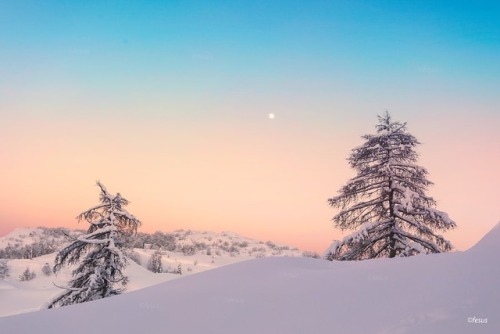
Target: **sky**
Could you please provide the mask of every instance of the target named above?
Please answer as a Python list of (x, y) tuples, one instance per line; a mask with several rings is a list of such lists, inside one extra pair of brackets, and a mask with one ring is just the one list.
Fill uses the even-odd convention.
[(468, 249), (500, 220), (500, 30), (500, 4), (496, 1), (292, 1), (0, 1), (0, 235), (23, 226), (57, 226), (88, 228), (74, 217), (97, 203), (99, 190), (95, 183), (99, 179), (112, 193), (119, 192), (132, 203), (126, 208), (143, 222), (140, 231), (187, 229), (236, 232), (248, 237), (284, 243), (306, 250), (323, 252), (332, 241), (346, 235), (333, 227), (331, 219), (337, 212), (326, 203), (355, 174), (346, 160), (351, 150), (362, 143), (361, 135), (374, 133), (378, 115), (388, 109), (395, 120), (407, 122), (408, 129), (421, 143), (419, 164), (428, 169), (433, 186), (427, 192), (437, 200), (437, 208), (448, 213), (459, 228), (444, 234), (458, 250)]

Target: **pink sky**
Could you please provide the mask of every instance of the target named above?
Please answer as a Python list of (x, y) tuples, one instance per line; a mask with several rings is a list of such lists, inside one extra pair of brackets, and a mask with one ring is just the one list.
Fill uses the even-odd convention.
[[(111, 121), (51, 122), (37, 120), (13, 122), (3, 133), (2, 153), (6, 158), (0, 167), (1, 179), (0, 235), (20, 226), (60, 226), (87, 228), (84, 222), (79, 226), (73, 217), (97, 203), (99, 193), (94, 181), (101, 180), (111, 192), (119, 192), (132, 202), (127, 209), (143, 222), (142, 231), (185, 229), (223, 231), (230, 230), (254, 238), (285, 243), (307, 250), (322, 252), (333, 239), (341, 238), (342, 234), (332, 227), (330, 220), (336, 211), (327, 205), (327, 198), (333, 196), (354, 172), (349, 169), (346, 159), (351, 149), (362, 142), (360, 135), (374, 132), (375, 116), (360, 120), (356, 117), (332, 126), (328, 123), (311, 125), (311, 120), (301, 121), (280, 113), (271, 121), (264, 112), (244, 122), (230, 119), (203, 123), (179, 122), (175, 124), (164, 124), (131, 119), (117, 123)], [(479, 240), (499, 219), (499, 197), (500, 179), (497, 174), (500, 157), (497, 117), (478, 119), (469, 115), (434, 118), (432, 122), (412, 116), (407, 127), (423, 144), (419, 146), (420, 164), (429, 170), (431, 180), (436, 184), (428, 191), (438, 202), (438, 208), (449, 213), (459, 226), (458, 230), (444, 234), (459, 249), (466, 249)]]

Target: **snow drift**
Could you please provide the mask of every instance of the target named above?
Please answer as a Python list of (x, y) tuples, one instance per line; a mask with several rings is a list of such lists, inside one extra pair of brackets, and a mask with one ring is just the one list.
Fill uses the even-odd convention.
[(330, 262), (305, 258), (266, 258), (248, 261), (208, 271), (134, 292), (93, 302), (56, 309), (0, 318), (1, 333), (32, 333), (34, 328), (40, 333), (169, 333), (377, 333), (499, 333), (500, 268), (497, 264), (500, 247), (500, 226), (499, 224), (474, 247), (467, 252), (416, 256), (408, 258), (382, 259), (354, 262)]

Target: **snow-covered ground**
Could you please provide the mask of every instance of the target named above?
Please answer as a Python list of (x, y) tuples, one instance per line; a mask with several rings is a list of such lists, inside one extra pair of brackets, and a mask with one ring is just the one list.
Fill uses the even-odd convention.
[[(270, 242), (264, 242), (247, 238), (232, 232), (221, 232), (173, 231), (179, 248), (186, 246), (205, 244), (211, 246), (207, 256), (207, 249), (197, 250), (192, 256), (176, 251), (161, 251), (162, 257), (163, 273), (155, 274), (146, 269), (154, 250), (135, 248), (134, 252), (141, 265), (130, 260), (125, 272), (129, 279), (126, 292), (138, 290), (156, 284), (227, 265), (256, 258), (272, 256), (302, 256), (302, 251)], [(58, 286), (65, 286), (71, 277), (71, 271), (75, 268), (64, 268), (56, 275), (47, 276), (42, 272), (42, 268), (45, 263), (53, 264), (56, 253), (29, 259), (6, 259), (11, 274), (5, 279), (0, 279), (0, 317), (41, 310), (43, 306), (62, 291)], [(47, 237), (47, 233), (42, 228), (18, 228), (9, 234), (0, 238), (0, 249), (9, 245), (19, 245), (26, 246)], [(20, 281), (19, 277), (27, 268), (35, 273), (36, 277), (30, 281)], [(63, 236), (50, 237), (57, 240), (53, 243), (61, 245), (65, 242)], [(174, 273), (180, 268), (183, 275)]]
[(0, 329), (2, 333), (50, 333), (235, 333), (416, 333), (421, 334), (500, 333), (500, 267), (497, 262), (500, 251), (500, 223), (475, 246), (466, 252), (418, 256), (407, 258), (370, 260), (358, 262), (334, 262), (296, 257), (261, 258), (218, 268), (103, 300), (51, 310), (47, 310), (0, 318)]

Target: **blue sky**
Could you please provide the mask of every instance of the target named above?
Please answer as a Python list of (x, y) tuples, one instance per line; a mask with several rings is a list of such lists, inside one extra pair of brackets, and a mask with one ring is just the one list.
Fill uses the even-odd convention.
[[(307, 90), (315, 96), (329, 93), (317, 91), (316, 83), (326, 91), (344, 87), (348, 91), (386, 96), (395, 92), (408, 96), (414, 88), (426, 90), (429, 86), (446, 84), (453, 93), (476, 92), (492, 98), (499, 83), (500, 7), (495, 2), (445, 1), (165, 1), (154, 2), (114, 1), (75, 2), (47, 1), (2, 2), (0, 10), (3, 78), (4, 84), (20, 84), (36, 89), (47, 84), (74, 87), (94, 95), (105, 92), (116, 98), (125, 91), (130, 94), (147, 92), (153, 98), (168, 90), (174, 95), (184, 95), (186, 91), (202, 96), (227, 94), (232, 91), (245, 90), (264, 97), (267, 92), (285, 93), (291, 90)], [(308, 80), (309, 86), (299, 82)]]

